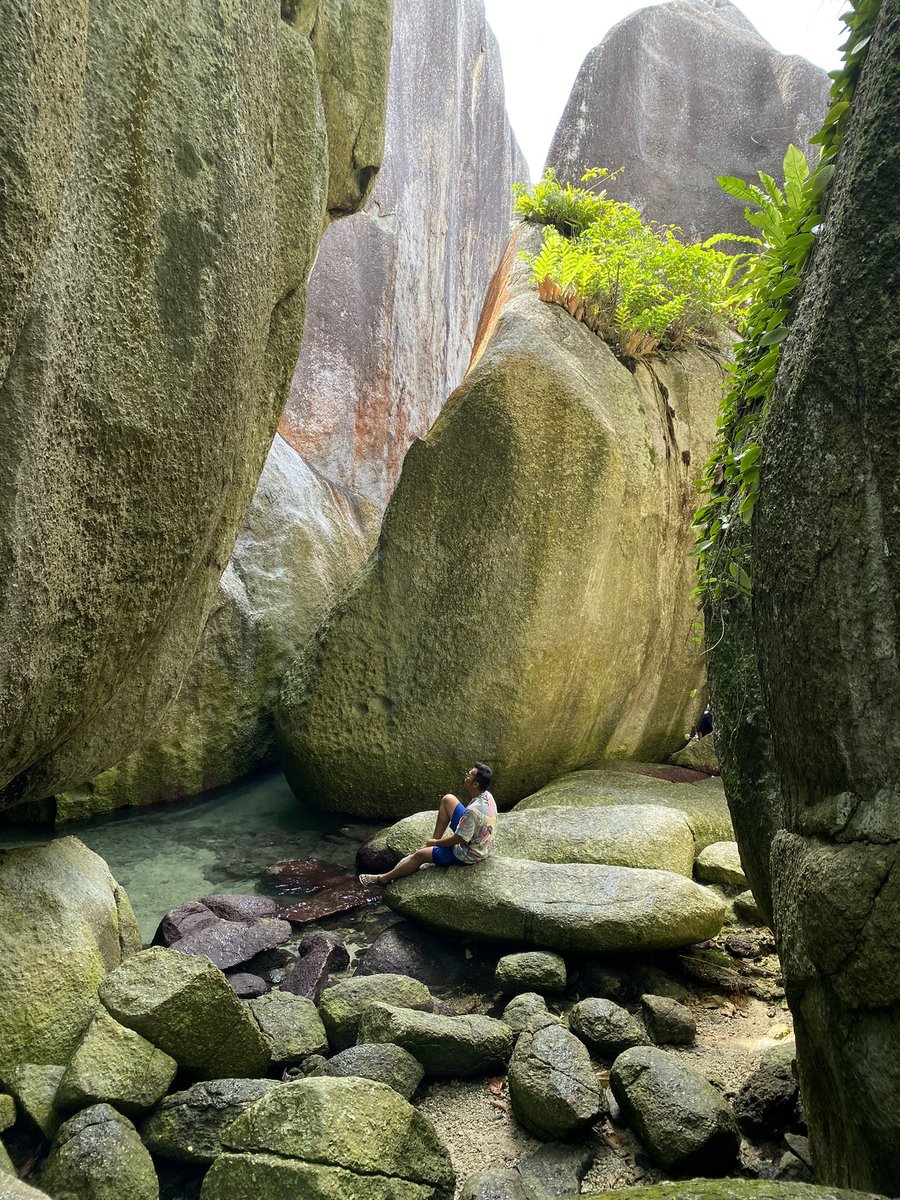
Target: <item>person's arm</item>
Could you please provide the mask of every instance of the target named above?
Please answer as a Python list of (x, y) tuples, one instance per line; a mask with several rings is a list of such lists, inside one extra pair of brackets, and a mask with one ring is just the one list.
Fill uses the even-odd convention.
[(426, 845), (431, 846), (445, 846), (450, 847), (465, 843), (466, 839), (463, 838), (449, 829), (446, 834), (442, 837), (438, 839), (433, 838), (427, 840)]
[(439, 839), (433, 839), (427, 844), (450, 847), (462, 844), (468, 844), (474, 832), (475, 822), (473, 815), (466, 811), (461, 817), (456, 830), (448, 828), (444, 835)]

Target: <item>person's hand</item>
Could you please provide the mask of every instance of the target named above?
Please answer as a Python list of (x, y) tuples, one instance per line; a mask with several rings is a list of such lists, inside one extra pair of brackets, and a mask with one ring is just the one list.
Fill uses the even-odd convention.
[(428, 847), (432, 847), (436, 846), (440, 844), (440, 839), (435, 838), (431, 838), (427, 840), (426, 845)]

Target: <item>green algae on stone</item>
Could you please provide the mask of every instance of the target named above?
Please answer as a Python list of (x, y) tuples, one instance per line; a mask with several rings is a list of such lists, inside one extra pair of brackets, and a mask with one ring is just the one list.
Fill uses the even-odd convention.
[(356, 1076), (385, 1084), (409, 1100), (422, 1080), (425, 1070), (415, 1057), (400, 1046), (389, 1043), (370, 1044), (362, 1043), (342, 1051), (326, 1061), (314, 1074), (338, 1077)]
[(130, 1121), (107, 1104), (99, 1104), (82, 1110), (63, 1124), (57, 1134), (40, 1180), (55, 1200), (159, 1200), (159, 1185), (151, 1157)]
[(5, 966), (0, 974), (0, 1078), (5, 1078), (18, 1063), (68, 1063), (97, 1007), (97, 989), (109, 973), (140, 944), (140, 933), (128, 900), (111, 875), (105, 862), (73, 836), (47, 843), (0, 851), (0, 958)]
[(567, 977), (565, 961), (557, 954), (544, 951), (529, 951), (502, 956), (496, 965), (494, 981), (498, 989), (507, 993), (528, 991), (539, 992), (561, 992), (565, 990)]
[(700, 882), (743, 887), (747, 886), (747, 879), (742, 865), (737, 843), (732, 840), (714, 843), (702, 849), (696, 858), (694, 874)]
[(460, 869), (423, 871), (390, 884), (385, 893), (386, 902), (399, 913), (433, 926), (479, 937), (518, 942), (562, 952), (573, 951), (588, 954), (622, 951), (675, 949), (716, 936), (725, 916), (725, 902), (710, 890), (671, 872), (582, 864), (559, 865), (504, 858), (495, 855), (481, 863)]
[(14, 1097), (5, 1093), (0, 1093), (0, 1133), (4, 1132), (14, 1124), (16, 1117), (16, 1109)]
[(328, 1200), (351, 1196), (366, 1200), (452, 1200), (455, 1177), (448, 1153), (429, 1121), (389, 1087), (366, 1079), (316, 1077), (280, 1086), (240, 1116), (224, 1137), (231, 1152), (218, 1157), (204, 1180), (200, 1200), (244, 1200), (250, 1193), (262, 1200), (281, 1200), (286, 1195), (314, 1194)]
[(449, 1016), (403, 1008), (383, 1003), (373, 1003), (363, 1012), (359, 1033), (360, 1043), (389, 1042), (403, 1047), (423, 1066), (427, 1077), (463, 1078), (502, 1070), (511, 1053), (514, 1039), (513, 1030), (504, 1022), (483, 1015)]
[[(0, 1195), (3, 1200), (53, 1200), (45, 1192), (29, 1185), (15, 1176), (14, 1172), (10, 1171), (9, 1173), (3, 1172), (3, 1176), (0, 1180)], [(3, 1156), (7, 1153), (3, 1151)], [(0, 1171), (4, 1171), (1, 1166)]]
[[(376, 974), (351, 978), (325, 990), (320, 998), (319, 1011), (332, 1046), (338, 1051), (356, 1044), (362, 1017), (369, 1005), (379, 1002), (407, 1009), (432, 1010), (433, 999), (426, 985), (415, 979), (400, 974)], [(364, 1039), (370, 1041), (380, 1039)]]
[(621, 762), (577, 771), (554, 780), (516, 805), (515, 812), (523, 812), (545, 807), (589, 807), (644, 805), (663, 806), (683, 813), (692, 830), (697, 850), (717, 841), (733, 840), (734, 834), (727, 802), (721, 781), (712, 778), (696, 784), (674, 783), (653, 772), (662, 772), (666, 768), (651, 764)]
[(718, 775), (720, 771), (714, 740), (712, 736), (708, 735), (702, 738), (692, 738), (685, 746), (670, 757), (669, 761), (675, 765), (712, 775)]
[(270, 1047), (249, 1014), (230, 987), (223, 973), (206, 958), (187, 955), (162, 947), (152, 947), (131, 958), (109, 976), (99, 991), (101, 1002), (116, 1020), (137, 1032), (171, 1056), (188, 1075), (201, 1079), (266, 1075), (270, 1060)]
[(517, 1042), (508, 1070), (510, 1099), (516, 1119), (525, 1129), (545, 1141), (561, 1139), (586, 1129), (597, 1117), (604, 1105), (599, 1084), (588, 1052), (583, 1043), (572, 1033), (552, 1021), (535, 1028), (525, 1028)]
[[(536, 807), (526, 814), (520, 811), (522, 805), (500, 817), (495, 832), (495, 852), (505, 857), (555, 863), (579, 862), (667, 870), (691, 877), (695, 848), (694, 837), (687, 817), (667, 807), (647, 804), (606, 809), (600, 808), (581, 809), (573, 806)], [(374, 850), (385, 849), (400, 858), (425, 844), (433, 830), (436, 812), (425, 812), (404, 818), (375, 836), (368, 845)]]
[(243, 1111), (281, 1084), (275, 1080), (253, 1079), (220, 1079), (195, 1084), (191, 1088), (166, 1096), (158, 1107), (141, 1122), (140, 1131), (143, 1141), (154, 1156), (195, 1163), (211, 1163), (223, 1151), (222, 1136)]
[(284, 1067), (294, 1065), (309, 1055), (328, 1053), (328, 1037), (313, 1000), (286, 992), (274, 990), (265, 995), (245, 1001), (246, 1006), (270, 1048), (272, 1065)]
[(66, 1068), (58, 1065), (25, 1063), (16, 1065), (6, 1077), (6, 1085), (12, 1093), (21, 1114), (48, 1139), (52, 1138), (64, 1119), (57, 1105), (57, 1092)]
[(152, 1107), (165, 1095), (174, 1078), (177, 1067), (175, 1060), (134, 1031), (120, 1024), (100, 1008), (68, 1066), (60, 1083), (56, 1101), (58, 1107), (65, 1111), (105, 1102), (128, 1116), (134, 1116)]

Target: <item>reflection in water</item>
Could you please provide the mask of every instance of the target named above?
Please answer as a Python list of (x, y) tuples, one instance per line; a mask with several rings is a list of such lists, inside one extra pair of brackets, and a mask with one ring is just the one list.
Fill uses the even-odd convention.
[[(150, 941), (162, 916), (175, 905), (215, 892), (277, 895), (272, 879), (265, 876), (266, 868), (283, 859), (323, 858), (352, 872), (356, 848), (375, 828), (308, 807), (294, 798), (282, 773), (272, 772), (183, 803), (130, 810), (84, 822), (61, 825), (59, 835), (74, 834), (106, 860), (114, 877), (124, 886), (138, 918), (145, 941)], [(7, 826), (0, 830), (0, 848), (47, 840), (47, 833)]]

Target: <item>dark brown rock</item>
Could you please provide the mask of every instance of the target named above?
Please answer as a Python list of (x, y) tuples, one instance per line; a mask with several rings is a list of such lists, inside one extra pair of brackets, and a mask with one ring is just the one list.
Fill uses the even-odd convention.
[(346, 876), (346, 882), (320, 890), (305, 900), (301, 900), (283, 910), (284, 919), (295, 925), (302, 925), (355, 909), (380, 902), (382, 898), (382, 889), (363, 887), (354, 877)]
[(344, 869), (333, 864), (318, 860), (286, 860), (275, 864), (267, 869), (266, 876), (279, 891), (288, 894), (309, 894), (324, 888), (344, 885), (349, 877)]
[(302, 997), (307, 997), (317, 1004), (323, 987), (332, 971), (341, 970), (349, 964), (349, 955), (341, 940), (323, 931), (305, 936), (299, 944), (300, 957), (292, 968), (281, 980), (280, 989)]
[(195, 926), (187, 934), (171, 944), (171, 948), (187, 954), (206, 956), (222, 970), (248, 961), (260, 952), (271, 949), (283, 944), (291, 938), (292, 930), (288, 921), (270, 918), (260, 918), (252, 922), (227, 921), (213, 917), (212, 922)]
[(252, 895), (215, 894), (203, 897), (200, 902), (212, 911), (214, 915), (225, 920), (242, 921), (265, 917), (280, 917), (282, 906), (276, 901), (267, 897)]
[(476, 950), (474, 957), (468, 957), (465, 944), (408, 922), (402, 922), (382, 932), (364, 953), (355, 970), (354, 975), (393, 974), (405, 975), (418, 980), (430, 987), (479, 986), (478, 979), (472, 974), (477, 971), (486, 989), (491, 989), (491, 965), (487, 962), (481, 963)]
[(190, 901), (178, 906), (167, 913), (162, 919), (155, 933), (152, 944), (157, 945), (169, 946), (193, 930), (212, 924), (215, 920), (215, 914), (200, 901)]
[(730, 0), (677, 0), (639, 10), (617, 23), (584, 61), (553, 139), (547, 162), (566, 180), (577, 184), (586, 170), (595, 166), (624, 167), (623, 175), (608, 187), (612, 196), (635, 204), (648, 219), (681, 226), (693, 241), (720, 231), (747, 232), (742, 204), (726, 196), (717, 186), (716, 175), (755, 176), (761, 168), (777, 178), (788, 143), (805, 146), (826, 113), (829, 82), (825, 72), (802, 58), (775, 52)]
[(241, 999), (249, 999), (261, 996), (270, 991), (270, 985), (260, 976), (244, 972), (245, 973), (226, 972), (226, 979), (234, 992)]

